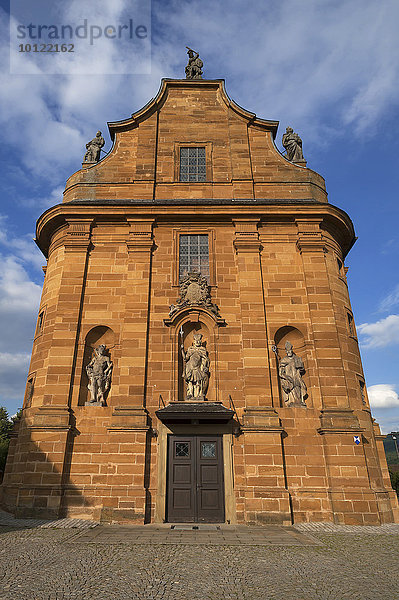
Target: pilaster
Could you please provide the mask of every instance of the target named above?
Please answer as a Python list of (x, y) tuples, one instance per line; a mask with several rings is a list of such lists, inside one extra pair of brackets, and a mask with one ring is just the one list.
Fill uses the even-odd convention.
[(326, 249), (321, 228), (322, 218), (313, 218), (295, 219), (297, 227), (297, 239), (296, 246), (301, 255), (304, 275), (306, 284), (308, 306), (312, 325), (311, 332), (314, 341), (315, 357), (322, 398), (322, 404), (323, 408), (349, 407), (348, 393), (336, 320), (325, 256)]
[(278, 413), (272, 408), (245, 408), (243, 417), (245, 476), (245, 488), (242, 492), (245, 498), (245, 505), (246, 521), (262, 524), (275, 523), (289, 525), (292, 521), (289, 493), (287, 489), (283, 451), (282, 437), (284, 433)]
[(235, 235), (233, 242), (236, 253), (237, 273), (240, 297), (240, 317), (242, 337), (242, 352), (244, 372), (244, 383), (243, 388), (246, 406), (272, 406), (272, 400), (267, 339), (266, 322), (260, 254), (262, 247), (260, 242), (258, 229), (259, 219), (244, 218), (242, 219), (234, 219)]
[(64, 249), (61, 280), (54, 320), (44, 326), (52, 328), (47, 359), (48, 366), (45, 379), (43, 404), (64, 407), (68, 407), (75, 373), (77, 345), (81, 324), (81, 317), (88, 263), (89, 252), (91, 247), (91, 230), (93, 223), (93, 218), (78, 218), (66, 217), (68, 227), (62, 241)]
[(127, 270), (125, 314), (122, 333), (121, 346), (124, 350), (120, 362), (120, 395), (125, 406), (143, 410), (146, 401), (145, 397), (146, 383), (149, 335), (149, 321), (151, 278), (151, 259), (154, 245), (152, 231), (155, 219), (133, 219), (128, 217), (129, 233), (126, 243), (129, 258)]

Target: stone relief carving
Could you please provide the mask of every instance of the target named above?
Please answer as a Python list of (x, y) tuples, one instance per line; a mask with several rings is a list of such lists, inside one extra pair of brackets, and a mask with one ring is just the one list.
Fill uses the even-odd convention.
[(287, 153), (287, 159), (293, 162), (297, 162), (304, 161), (304, 158), (302, 150), (302, 141), (298, 134), (294, 132), (291, 127), (287, 127), (286, 130), (282, 137), (282, 146), (286, 149)]
[(86, 371), (89, 381), (88, 388), (91, 395), (90, 401), (86, 404), (93, 404), (103, 406), (105, 405), (105, 400), (104, 396), (110, 387), (113, 364), (110, 359), (105, 353), (106, 347), (103, 343), (94, 349), (95, 354), (90, 363), (86, 367)]
[(99, 161), (102, 147), (105, 145), (105, 141), (102, 136), (102, 132), (98, 131), (95, 138), (90, 141), (85, 145), (87, 150), (83, 162), (88, 162), (90, 163)]
[(187, 66), (185, 67), (186, 79), (202, 79), (202, 75), (203, 73), (202, 69), (203, 65), (203, 61), (199, 57), (199, 53), (186, 46), (187, 50), (187, 53), (189, 57)]
[(205, 400), (209, 381), (209, 370), (210, 362), (207, 350), (203, 345), (202, 338), (202, 334), (195, 334), (193, 343), (188, 349), (186, 353), (182, 342), (181, 349), (183, 361), (183, 377), (186, 384), (186, 400)]
[(307, 395), (307, 389), (302, 377), (305, 372), (304, 365), (302, 359), (294, 353), (292, 345), (288, 340), (285, 345), (286, 353), (286, 357), (281, 358), (279, 362), (279, 374), (281, 385), (283, 391), (285, 404), (288, 406), (306, 406), (304, 399)]
[(209, 286), (206, 278), (199, 273), (191, 272), (186, 275), (180, 282), (180, 296), (176, 304), (170, 306), (169, 317), (171, 317), (178, 311), (184, 308), (195, 307), (204, 307), (219, 317), (219, 310), (216, 304), (212, 303)]

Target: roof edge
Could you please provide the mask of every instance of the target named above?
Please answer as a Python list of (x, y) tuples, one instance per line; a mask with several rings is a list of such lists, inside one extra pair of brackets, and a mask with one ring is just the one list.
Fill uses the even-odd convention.
[(276, 136), (279, 123), (279, 121), (269, 120), (260, 118), (254, 113), (242, 107), (229, 97), (226, 90), (224, 79), (216, 79), (212, 80), (208, 79), (197, 80), (181, 79), (162, 78), (160, 87), (156, 96), (149, 101), (140, 109), (132, 114), (129, 118), (118, 121), (112, 121), (107, 123), (111, 140), (114, 140), (115, 134), (119, 131), (123, 131), (135, 127), (139, 122), (147, 119), (153, 112), (159, 108), (165, 99), (167, 94), (167, 89), (173, 87), (187, 88), (196, 87), (210, 87), (219, 88), (222, 98), (227, 106), (248, 122), (271, 132), (274, 140)]

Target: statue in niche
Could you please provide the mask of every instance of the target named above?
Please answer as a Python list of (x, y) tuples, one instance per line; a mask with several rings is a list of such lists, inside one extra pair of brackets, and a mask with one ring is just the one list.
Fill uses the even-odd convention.
[(188, 51), (187, 53), (189, 57), (187, 66), (185, 67), (186, 79), (202, 79), (202, 75), (203, 73), (202, 69), (203, 65), (203, 61), (199, 58), (199, 54), (188, 47), (186, 47)]
[(307, 395), (307, 389), (302, 377), (305, 372), (303, 360), (294, 353), (292, 345), (288, 340), (285, 345), (286, 353), (286, 357), (280, 359), (279, 366), (279, 375), (283, 392), (285, 397), (284, 399), (287, 406), (306, 406), (304, 399)]
[(95, 354), (90, 363), (86, 367), (86, 371), (89, 381), (88, 388), (90, 391), (91, 397), (88, 404), (105, 405), (105, 400), (104, 396), (110, 387), (111, 375), (113, 364), (110, 359), (105, 353), (106, 347), (103, 343), (94, 350)]
[(95, 138), (90, 141), (86, 144), (86, 149), (87, 149), (86, 153), (84, 157), (84, 162), (88, 162), (90, 163), (99, 161), (102, 147), (105, 145), (105, 141), (102, 136), (102, 132), (98, 131)]
[(304, 161), (304, 158), (302, 150), (302, 141), (298, 134), (294, 132), (291, 127), (287, 127), (286, 130), (282, 137), (282, 146), (286, 149), (287, 153), (287, 159), (292, 162), (297, 162)]
[(185, 353), (183, 343), (181, 343), (181, 349), (183, 361), (183, 377), (186, 384), (186, 400), (205, 400), (209, 381), (209, 367), (210, 363), (208, 353), (202, 342), (202, 334), (195, 334), (192, 344)]
[(210, 293), (210, 289), (206, 278), (199, 273), (195, 272), (191, 272), (184, 276), (180, 282), (180, 297), (177, 301), (176, 305), (171, 304), (169, 315), (171, 317), (178, 311), (184, 308), (197, 307), (204, 307), (219, 317), (219, 310), (216, 304), (212, 303)]

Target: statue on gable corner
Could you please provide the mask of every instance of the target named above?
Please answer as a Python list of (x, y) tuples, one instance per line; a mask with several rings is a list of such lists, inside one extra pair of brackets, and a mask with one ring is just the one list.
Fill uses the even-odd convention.
[(104, 396), (110, 387), (111, 375), (113, 364), (110, 359), (105, 353), (106, 347), (103, 343), (94, 349), (94, 356), (90, 362), (86, 367), (86, 371), (89, 381), (88, 388), (90, 392), (91, 396), (90, 400), (88, 404), (99, 404), (102, 406), (106, 405)]
[(304, 158), (302, 148), (302, 141), (298, 134), (294, 132), (291, 127), (287, 127), (286, 130), (282, 137), (282, 146), (286, 149), (287, 155), (287, 159), (292, 162), (299, 162), (304, 161)]
[(292, 345), (288, 340), (285, 345), (286, 352), (286, 356), (279, 360), (279, 374), (281, 385), (284, 395), (284, 401), (287, 406), (306, 406), (304, 399), (307, 395), (307, 389), (302, 377), (305, 372), (304, 365), (302, 359), (294, 353)]
[(209, 381), (209, 367), (210, 363), (208, 353), (202, 342), (202, 334), (195, 334), (192, 345), (188, 349), (186, 353), (182, 342), (181, 349), (183, 361), (183, 377), (186, 384), (186, 400), (205, 400)]
[(203, 61), (199, 57), (199, 53), (186, 46), (187, 50), (187, 53), (189, 57), (187, 66), (185, 67), (186, 79), (202, 79), (202, 75), (203, 73), (202, 69), (203, 65)]
[(98, 131), (95, 138), (90, 141), (86, 145), (86, 151), (83, 162), (93, 163), (94, 162), (98, 162), (100, 159), (101, 150), (105, 144), (105, 140), (102, 136), (102, 132)]

